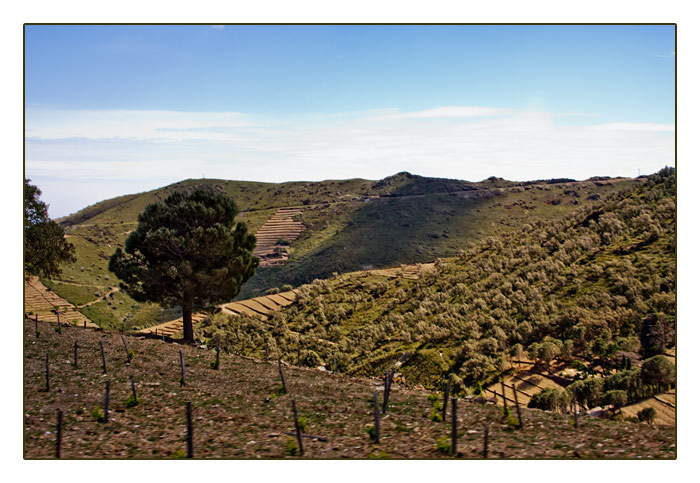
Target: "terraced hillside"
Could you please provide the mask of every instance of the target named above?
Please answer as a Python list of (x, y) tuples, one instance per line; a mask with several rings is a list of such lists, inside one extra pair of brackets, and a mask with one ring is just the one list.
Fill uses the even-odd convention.
[(257, 242), (253, 255), (260, 258), (260, 266), (265, 267), (281, 265), (288, 259), (288, 246), (297, 239), (299, 235), (304, 229), (304, 225), (294, 218), (300, 217), (303, 211), (296, 208), (281, 208), (271, 217), (257, 230), (255, 234)]
[[(60, 280), (42, 280), (48, 287), (76, 306), (94, 300), (96, 292), (104, 297), (118, 282), (107, 269), (108, 259), (136, 226), (138, 214), (149, 204), (163, 199), (174, 192), (203, 188), (219, 191), (233, 197), (241, 211), (237, 218), (247, 223), (251, 231), (258, 231), (280, 208), (299, 209), (304, 211), (292, 217), (289, 236), (300, 235), (284, 249), (289, 259), (283, 265), (261, 266), (253, 278), (244, 285), (238, 299), (260, 297), (269, 289), (286, 285), (297, 286), (338, 273), (398, 266), (402, 264), (429, 263), (440, 257), (456, 255), (465, 243), (514, 230), (522, 224), (558, 218), (579, 207), (592, 205), (602, 196), (643, 182), (643, 180), (601, 179), (582, 182), (562, 180), (516, 183), (494, 178), (477, 183), (421, 177), (404, 172), (378, 181), (356, 179), (318, 182), (262, 183), (215, 180), (188, 180), (156, 190), (107, 200), (60, 220), (76, 249), (77, 263), (65, 266)], [(80, 311), (101, 326), (119, 328), (123, 325), (136, 330), (179, 317), (178, 309), (138, 303), (123, 293), (118, 293)], [(260, 234), (268, 249), (275, 251), (276, 235), (265, 228)]]
[(24, 284), (24, 312), (34, 319), (43, 322), (59, 323), (80, 326), (98, 327), (84, 315), (72, 304), (57, 295), (46, 287), (35, 277), (30, 277)]
[[(661, 350), (674, 350), (676, 265), (675, 254), (675, 172), (668, 168), (650, 177), (644, 184), (611, 194), (591, 207), (585, 206), (561, 219), (524, 225), (519, 231), (464, 245), (461, 253), (453, 259), (440, 259), (413, 279), (403, 277), (389, 278), (370, 272), (339, 274), (298, 288), (298, 302), (263, 323), (251, 317), (240, 317), (229, 323), (222, 320), (218, 329), (231, 332), (231, 348), (245, 347), (247, 354), (260, 356), (267, 345), (274, 346), (285, 358), (305, 360), (311, 366), (337, 367), (345, 373), (376, 377), (398, 365), (407, 383), (440, 389), (447, 373), (456, 378), (453, 389), (456, 394), (474, 393), (508, 375), (510, 356), (520, 351), (546, 368), (554, 357), (584, 362), (565, 377), (582, 380), (588, 395), (584, 404), (589, 410), (601, 404), (606, 393), (620, 390), (631, 403), (666, 390), (675, 381), (665, 376), (663, 384), (652, 383), (640, 369)], [(565, 402), (566, 393), (556, 394)]]
[[(378, 391), (381, 402), (382, 381), (284, 365), (287, 393), (281, 393), (278, 364), (222, 353), (219, 371), (211, 368), (214, 351), (191, 346), (171, 344), (145, 337), (125, 336), (134, 358), (126, 364), (122, 341), (118, 333), (70, 327), (60, 335), (40, 323), (41, 337), (35, 337), (33, 321), (24, 320), (23, 457), (30, 459), (54, 459), (56, 452), (57, 410), (63, 414), (61, 457), (75, 459), (91, 458), (100, 459), (135, 458), (160, 459), (183, 458), (186, 454), (186, 402), (192, 404), (193, 454), (194, 458), (300, 458), (291, 406), (294, 399), (299, 416), (304, 418), (303, 458), (454, 458), (438, 449), (438, 440), (449, 442), (450, 424), (430, 420), (433, 405), (426, 390), (393, 384), (387, 412), (380, 417), (380, 443), (375, 443), (368, 437), (367, 428), (373, 424), (372, 397)], [(493, 404), (480, 404), (477, 398), (458, 398), (458, 458), (483, 458), (484, 429), (488, 424), (488, 458), (579, 458), (672, 459), (676, 457), (676, 433), (675, 428), (583, 418), (578, 430), (571, 425), (570, 417), (523, 408), (523, 429), (514, 430), (502, 416), (501, 409)], [(104, 406), (106, 380), (110, 381), (110, 405), (105, 423), (96, 420)], [(180, 385), (180, 349), (185, 357), (186, 385)], [(135, 406), (127, 404), (133, 375), (138, 402)], [(104, 343), (108, 374), (103, 374), (99, 342)], [(46, 391), (45, 360), (49, 353), (50, 389)], [(79, 350), (77, 368), (73, 363), (75, 341)]]
[[(220, 305), (218, 307), (223, 313), (235, 316), (243, 315), (266, 320), (275, 312), (287, 307), (296, 301), (296, 291), (288, 291), (284, 292)], [(172, 338), (181, 338), (183, 329), (183, 321), (181, 316), (180, 318), (157, 325), (146, 328), (139, 331), (141, 333), (166, 336)], [(192, 321), (195, 326), (208, 316), (202, 313), (193, 314)]]

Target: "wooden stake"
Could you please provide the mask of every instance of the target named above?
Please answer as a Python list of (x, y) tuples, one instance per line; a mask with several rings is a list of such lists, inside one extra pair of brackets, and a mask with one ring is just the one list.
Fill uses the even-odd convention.
[(484, 429), (484, 441), (483, 454), (483, 458), (486, 459), (488, 458), (488, 444), (489, 428), (487, 424)]
[(192, 415), (191, 402), (187, 402), (186, 405), (187, 434), (186, 438), (187, 444), (187, 458), (193, 458), (193, 438), (192, 419)]
[(505, 388), (504, 379), (501, 375), (502, 397), (503, 395), (503, 410), (504, 416), (507, 416), (508, 412), (507, 406), (507, 402)]
[(457, 398), (451, 398), (452, 406), (452, 431), (451, 436), (452, 450), (452, 454), (455, 455), (457, 454)]
[(297, 411), (295, 403), (295, 400), (292, 400), (292, 406), (295, 426), (295, 430), (296, 430), (299, 447), (300, 452), (300, 456), (303, 456), (303, 448), (301, 432), (298, 421)]
[(105, 374), (107, 373), (107, 369), (106, 360), (105, 354), (103, 341), (100, 341), (100, 345), (102, 358), (103, 366), (103, 374)]
[(516, 387), (514, 383), (512, 386), (516, 408), (518, 419), (518, 429), (522, 429), (522, 421), (521, 412), (518, 400)]
[(87, 327), (86, 325), (87, 321), (88, 320), (84, 319), (84, 329), (88, 328)]
[(78, 368), (78, 343), (76, 339), (74, 342), (74, 367)]
[(387, 408), (388, 402), (389, 380), (389, 372), (388, 369), (385, 373), (384, 386), (383, 400), (382, 409), (382, 414), (385, 414)]
[(56, 450), (56, 458), (61, 459), (61, 451), (62, 433), (63, 413), (61, 409), (57, 409), (57, 415), (58, 419), (57, 426)]
[(106, 423), (108, 422), (109, 407), (110, 385), (110, 381), (108, 380), (106, 381), (105, 382), (105, 393), (104, 414), (104, 418), (103, 422)]
[(138, 401), (137, 397), (133, 375), (130, 375), (130, 381), (132, 390), (133, 398), (135, 403)]
[(450, 385), (449, 374), (448, 377), (444, 382), (444, 395), (443, 399), (442, 416), (442, 420), (446, 422), (446, 413), (449, 395), (450, 393)]
[(179, 350), (181, 368), (181, 372), (180, 385), (181, 387), (185, 385), (185, 373), (184, 358), (182, 349)]
[(49, 354), (47, 351), (45, 361), (46, 382), (46, 392), (50, 392), (50, 382), (49, 361)]
[(579, 425), (578, 416), (577, 399), (575, 390), (574, 392), (573, 390), (573, 399), (574, 419), (574, 425), (578, 430)]
[(278, 359), (278, 367), (281, 380), (284, 394), (287, 394), (287, 390), (286, 386), (285, 379), (283, 372), (281, 363), (281, 359)]
[(217, 370), (219, 369), (220, 361), (220, 340), (217, 340), (216, 355), (215, 367), (213, 367)]
[(128, 347), (124, 337), (122, 334), (121, 337), (125, 349), (127, 360), (126, 358), (126, 363), (129, 364), (130, 364), (131, 360), (131, 356), (129, 353)]
[(379, 444), (380, 432), (380, 418), (379, 413), (378, 396), (376, 392), (374, 394), (374, 417), (375, 431), (375, 435), (374, 442)]
[(38, 314), (35, 314), (35, 335), (38, 339), (39, 334), (38, 327)]

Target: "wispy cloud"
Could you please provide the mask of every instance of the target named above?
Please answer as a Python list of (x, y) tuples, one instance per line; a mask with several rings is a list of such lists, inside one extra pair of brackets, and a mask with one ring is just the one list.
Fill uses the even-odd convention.
[(195, 113), (168, 111), (54, 111), (27, 108), (27, 127), (32, 130), (25, 140), (27, 176), (48, 180), (45, 193), (65, 192), (52, 199), (52, 216), (61, 216), (119, 192), (92, 190), (103, 198), (78, 200), (71, 191), (77, 181), (96, 186), (109, 183), (110, 189), (128, 193), (151, 182), (153, 187), (187, 178), (209, 177), (278, 182), (282, 181), (361, 177), (375, 180), (402, 170), (424, 175), (479, 180), (493, 175), (516, 180), (558, 177), (582, 179), (596, 175), (636, 175), (638, 169), (648, 174), (674, 161), (674, 124), (632, 123), (565, 124), (557, 122), (560, 116), (542, 111), (523, 111), (494, 108), (462, 108), (446, 107), (427, 110), (411, 117), (396, 117), (396, 110), (384, 110), (275, 118), (261, 118), (241, 113)]
[(383, 119), (387, 120), (394, 119), (417, 119), (440, 118), (458, 118), (477, 117), (500, 116), (512, 113), (513, 111), (509, 109), (487, 107), (473, 106), (447, 106), (424, 110), (409, 112), (399, 112), (389, 113), (381, 116), (375, 119)]
[(674, 51), (669, 54), (657, 54), (656, 57), (663, 58), (673, 58), (676, 56), (676, 52)]
[(594, 113), (590, 113), (575, 111), (566, 111), (568, 112), (554, 114), (557, 117), (600, 117), (600, 114)]
[(209, 27), (212, 29), (219, 30), (223, 30), (225, 27), (225, 25), (213, 25)]

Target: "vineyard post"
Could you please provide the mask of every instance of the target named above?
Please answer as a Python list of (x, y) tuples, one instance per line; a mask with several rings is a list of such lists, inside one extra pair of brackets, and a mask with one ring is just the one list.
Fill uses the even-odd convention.
[(187, 446), (187, 458), (193, 458), (193, 436), (192, 419), (192, 415), (191, 402), (187, 402), (186, 405), (187, 437), (186, 435)]
[(131, 356), (129, 352), (127, 344), (123, 335), (121, 335), (121, 337), (124, 347), (126, 354), (127, 360), (126, 358), (126, 363), (129, 364), (130, 364), (131, 360)]
[(61, 458), (61, 451), (62, 433), (63, 413), (61, 409), (57, 409), (57, 419), (58, 417), (57, 426), (56, 451), (56, 458), (59, 459)]
[(184, 358), (182, 349), (180, 349), (179, 352), (180, 359), (181, 371), (180, 385), (181, 387), (185, 385), (185, 371)]
[(573, 400), (574, 420), (574, 424), (575, 428), (579, 427), (578, 415), (577, 400), (576, 393), (577, 392), (573, 391)]
[(38, 339), (39, 334), (38, 325), (38, 314), (35, 314), (35, 334)]
[(130, 375), (130, 380), (132, 391), (134, 402), (138, 401), (135, 387), (134, 379), (133, 375)]
[(374, 392), (374, 417), (375, 431), (375, 435), (374, 442), (379, 444), (380, 432), (380, 419), (379, 412), (378, 397), (377, 392)]
[(78, 341), (76, 340), (74, 340), (74, 367), (78, 368)]
[(87, 327), (86, 323), (88, 322), (86, 321), (88, 320), (84, 319), (84, 329), (88, 328)]
[(281, 363), (281, 359), (278, 359), (278, 367), (283, 389), (284, 394), (287, 394), (287, 390), (284, 376)]
[(501, 376), (502, 395), (503, 397), (503, 411), (505, 417), (508, 413), (507, 404), (506, 394), (504, 380), (503, 376)]
[(217, 370), (219, 369), (220, 361), (220, 340), (217, 340), (216, 355), (216, 359), (214, 368)]
[(45, 363), (45, 368), (46, 378), (45, 376), (46, 382), (46, 392), (50, 392), (50, 383), (49, 362), (49, 354), (50, 353), (46, 352)]
[(107, 373), (107, 369), (106, 360), (105, 354), (103, 341), (100, 341), (101, 354), (102, 358), (103, 366), (103, 374), (105, 374)]
[(521, 412), (518, 400), (516, 387), (514, 382), (512, 386), (516, 408), (518, 419), (518, 428), (522, 430), (522, 423)]
[(451, 398), (452, 408), (452, 427), (451, 440), (452, 454), (455, 455), (457, 454), (457, 398)]
[(108, 380), (106, 381), (105, 382), (105, 391), (104, 412), (104, 418), (103, 422), (106, 423), (108, 422), (109, 405), (110, 387), (110, 381)]
[(450, 384), (449, 375), (448, 375), (444, 382), (444, 394), (443, 399), (442, 416), (442, 420), (446, 422), (446, 414), (447, 406), (449, 398), (450, 390)]
[(489, 427), (487, 424), (484, 428), (484, 439), (483, 454), (483, 458), (486, 459), (488, 458), (488, 449), (489, 437), (488, 439), (489, 433)]
[(303, 452), (302, 437), (301, 432), (298, 421), (297, 411), (295, 403), (295, 400), (292, 400), (292, 406), (295, 426), (299, 447), (300, 452), (300, 456), (303, 456)]

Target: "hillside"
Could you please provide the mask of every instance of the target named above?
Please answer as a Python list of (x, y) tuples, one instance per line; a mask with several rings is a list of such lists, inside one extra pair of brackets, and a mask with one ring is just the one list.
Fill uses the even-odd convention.
[(80, 310), (89, 318), (103, 327), (141, 328), (178, 317), (178, 308), (164, 310), (156, 305), (138, 303), (121, 292), (107, 296), (119, 283), (107, 269), (108, 258), (136, 226), (138, 214), (149, 204), (163, 199), (172, 192), (204, 187), (226, 193), (235, 200), (240, 210), (239, 219), (247, 223), (251, 231), (257, 231), (282, 207), (299, 207), (304, 209), (298, 217), (304, 228), (285, 250), (289, 257), (285, 264), (259, 268), (255, 276), (245, 284), (239, 298), (250, 298), (262, 295), (268, 289), (285, 285), (296, 286), (343, 272), (421, 262), (430, 262), (439, 257), (455, 256), (466, 243), (515, 230), (523, 223), (555, 219), (581, 206), (589, 206), (602, 196), (641, 183), (641, 180), (608, 179), (583, 182), (560, 180), (518, 183), (492, 178), (479, 183), (423, 177), (403, 173), (378, 181), (356, 179), (318, 182), (261, 183), (218, 180), (188, 180), (153, 191), (106, 200), (59, 221), (66, 228), (69, 239), (76, 247), (77, 262), (64, 267), (60, 280), (42, 280), (46, 285), (75, 305), (81, 305), (100, 297), (105, 299)]
[[(526, 223), (517, 230), (478, 242), (464, 243), (458, 257), (438, 260), (433, 270), (424, 271), (417, 280), (398, 277), (390, 280), (372, 273), (338, 275), (299, 288), (297, 304), (273, 315), (268, 323), (247, 316), (229, 320), (222, 313), (201, 324), (201, 338), (214, 337), (220, 327), (225, 329), (225, 342), (233, 351), (245, 346), (247, 354), (259, 356), (265, 345), (277, 347), (287, 359), (299, 357), (313, 366), (324, 364), (327, 368), (335, 356), (342, 372), (376, 377), (397, 364), (408, 383), (438, 388), (449, 371), (455, 379), (454, 391), (466, 393), (490, 382), (508, 368), (510, 355), (527, 352), (546, 367), (554, 357), (580, 362), (574, 379), (584, 379), (596, 374), (609, 375), (622, 368), (626, 378), (609, 379), (604, 391), (624, 388), (631, 400), (649, 395), (650, 388), (639, 383), (641, 361), (674, 345), (676, 256), (675, 175), (670, 168), (650, 177), (645, 184), (614, 193), (592, 206), (585, 206), (555, 220)], [(597, 396), (586, 403), (591, 407), (600, 401)]]
[[(24, 458), (51, 459), (55, 456), (57, 409), (63, 410), (61, 457), (66, 458), (129, 458), (154, 459), (184, 457), (186, 453), (186, 402), (192, 402), (193, 453), (195, 458), (291, 458), (296, 440), (288, 434), (294, 431), (290, 401), (295, 400), (299, 415), (307, 420), (304, 434), (319, 437), (303, 439), (304, 458), (453, 458), (437, 450), (438, 439), (446, 438), (449, 445), (450, 425), (430, 420), (433, 404), (427, 391), (393, 384), (387, 414), (381, 417), (380, 442), (374, 445), (365, 429), (372, 424), (372, 394), (382, 388), (381, 380), (327, 373), (318, 370), (284, 366), (288, 394), (279, 393), (280, 380), (276, 364), (222, 353), (220, 370), (210, 368), (215, 351), (139, 337), (125, 336), (128, 347), (134, 354), (129, 365), (118, 333), (66, 326), (60, 335), (53, 330), (54, 324), (39, 322), (40, 336), (34, 334), (34, 321), (24, 321), (24, 407), (23, 412)], [(503, 418), (499, 406), (478, 403), (475, 398), (458, 400), (458, 458), (483, 458), (484, 426), (489, 428), (488, 458), (654, 458), (671, 459), (676, 457), (675, 428), (583, 418), (577, 430), (566, 416), (523, 408), (523, 429), (513, 429)], [(104, 390), (107, 379), (111, 383), (108, 422), (100, 423), (95, 418), (104, 407)], [(134, 379), (139, 404), (129, 408), (130, 376)], [(179, 349), (184, 355), (186, 374), (184, 387), (180, 385)], [(108, 374), (103, 374), (99, 343), (104, 342)], [(46, 392), (45, 359), (49, 353), (50, 389)], [(79, 366), (73, 367), (74, 344), (77, 340)]]

